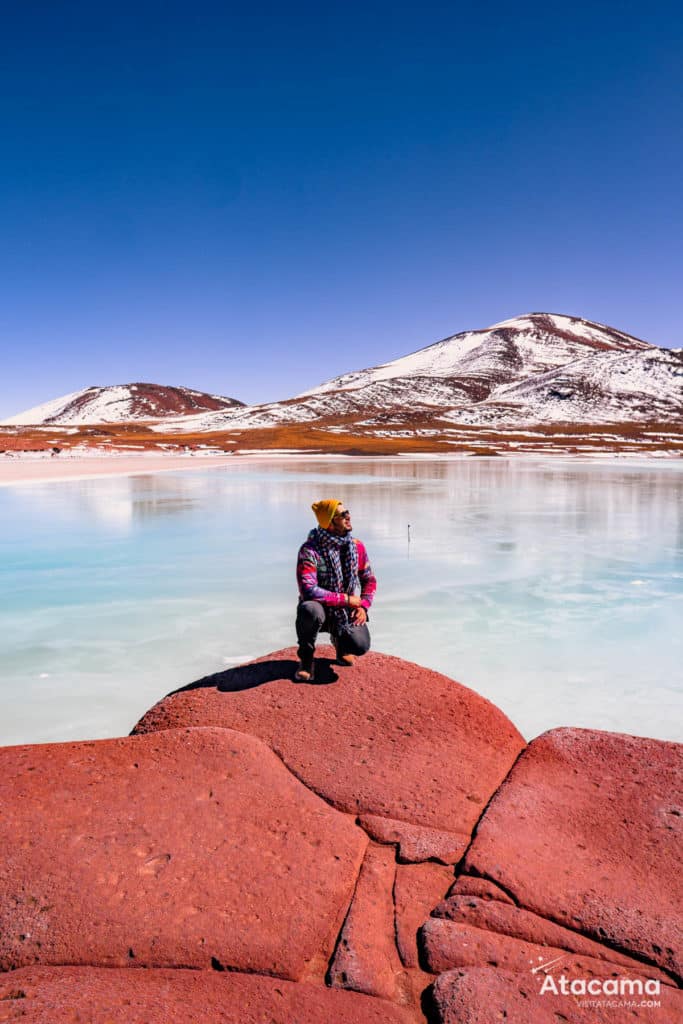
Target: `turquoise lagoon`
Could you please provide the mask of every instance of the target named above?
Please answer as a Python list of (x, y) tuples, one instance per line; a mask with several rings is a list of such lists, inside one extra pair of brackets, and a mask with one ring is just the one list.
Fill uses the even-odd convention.
[(423, 460), (282, 458), (236, 461), (228, 467), (0, 487), (3, 601), (0, 613), (1, 715), (0, 744), (124, 735), (150, 705), (177, 686), (293, 643), (295, 552), (313, 523), (310, 503), (318, 497), (339, 496), (353, 511), (354, 533), (366, 542), (380, 586), (371, 621), (374, 648), (432, 667), (478, 691), (504, 710), (528, 738), (554, 726), (575, 725), (680, 740), (683, 707), (683, 466), (676, 463), (502, 459)]

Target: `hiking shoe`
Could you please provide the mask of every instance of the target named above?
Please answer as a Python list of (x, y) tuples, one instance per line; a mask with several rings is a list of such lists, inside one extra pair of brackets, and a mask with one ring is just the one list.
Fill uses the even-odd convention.
[(296, 681), (302, 681), (309, 682), (314, 680), (314, 666), (312, 663), (309, 667), (300, 661), (299, 663), (294, 677)]
[(339, 647), (335, 642), (336, 663), (341, 666), (349, 667), (353, 665), (355, 661), (355, 655), (351, 654), (341, 654)]

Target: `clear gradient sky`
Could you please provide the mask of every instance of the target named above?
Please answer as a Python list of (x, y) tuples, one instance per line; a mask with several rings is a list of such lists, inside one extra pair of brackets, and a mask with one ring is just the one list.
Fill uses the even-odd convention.
[(683, 346), (682, 278), (683, 230), (683, 16), (679, 3), (463, 4), (158, 2), (103, 4), (26, 0), (4, 10), (0, 62), (0, 418), (81, 387), (137, 381), (181, 384), (254, 402), (285, 398), (342, 372), (392, 359), (453, 333), (538, 310), (585, 316), (662, 345)]

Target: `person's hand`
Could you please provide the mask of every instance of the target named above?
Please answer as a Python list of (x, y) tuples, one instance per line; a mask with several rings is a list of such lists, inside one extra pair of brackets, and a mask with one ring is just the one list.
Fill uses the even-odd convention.
[(349, 595), (348, 602), (348, 606), (352, 608), (357, 609), (361, 607), (361, 600), (360, 596), (356, 595)]
[(354, 625), (359, 626), (364, 625), (367, 620), (367, 615), (366, 610), (363, 606), (354, 607), (351, 613), (351, 620)]

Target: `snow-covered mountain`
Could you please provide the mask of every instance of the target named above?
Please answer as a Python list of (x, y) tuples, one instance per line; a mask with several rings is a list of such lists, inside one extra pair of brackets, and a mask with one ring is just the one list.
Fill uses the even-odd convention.
[[(302, 394), (308, 395), (341, 390), (356, 389), (375, 382), (407, 377), (462, 379), (464, 387), (476, 385), (489, 391), (498, 385), (520, 380), (550, 370), (591, 354), (601, 352), (620, 352), (649, 349), (652, 345), (612, 328), (575, 317), (541, 313), (532, 313), (498, 323), (483, 330), (462, 332), (388, 363), (334, 378)], [(484, 396), (481, 390), (471, 397), (479, 402)]]
[(391, 362), (338, 376), (290, 400), (208, 414), (164, 423), (159, 429), (189, 430), (239, 430), (297, 424), (333, 424), (342, 421), (371, 429), (390, 420), (394, 426), (422, 419), (422, 423), (512, 424), (571, 420), (588, 423), (669, 418), (683, 415), (683, 358), (677, 350), (661, 349), (615, 329), (577, 317), (532, 312), (479, 331), (462, 332)]
[(406, 377), (389, 381), (381, 381), (353, 390), (317, 394), (284, 401), (252, 406), (164, 421), (151, 428), (157, 431), (200, 432), (255, 429), (286, 425), (324, 423), (341, 418), (354, 420), (366, 417), (371, 410), (393, 411), (398, 415), (406, 414), (416, 405), (437, 411), (468, 399), (467, 392), (461, 387), (446, 380), (424, 378), (420, 382), (419, 397), (416, 398), (415, 378)]
[(647, 346), (644, 350), (625, 352), (600, 352), (522, 381), (495, 389), (487, 400), (467, 409), (453, 409), (444, 416), (447, 420), (473, 425), (534, 423), (566, 421), (580, 423), (683, 419), (683, 352)]
[(333, 378), (292, 399), (248, 407), (235, 400), (184, 389), (142, 384), (90, 389), (58, 399), (7, 420), (6, 424), (72, 424), (156, 420), (151, 429), (161, 433), (240, 431), (262, 428), (306, 425), (347, 431), (379, 432), (387, 426), (408, 431), (430, 427), (429, 433), (438, 433), (440, 424), (511, 425), (557, 422), (590, 423), (655, 420), (667, 421), (683, 419), (683, 351), (656, 347), (615, 329), (577, 317), (534, 312), (476, 331), (462, 332), (393, 361)]
[(243, 403), (235, 399), (209, 394), (186, 388), (143, 383), (132, 383), (102, 387), (91, 387), (57, 398), (3, 421), (5, 425), (65, 424), (71, 425), (105, 423), (116, 423), (194, 415), (200, 412), (242, 407)]

